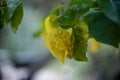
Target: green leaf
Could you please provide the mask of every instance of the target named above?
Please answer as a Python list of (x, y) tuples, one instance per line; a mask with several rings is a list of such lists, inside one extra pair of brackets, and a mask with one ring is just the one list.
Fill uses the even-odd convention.
[(120, 43), (120, 26), (108, 18), (101, 12), (97, 12), (93, 14), (89, 20), (89, 24), (88, 22), (90, 34), (98, 41), (108, 44), (112, 45), (116, 47), (118, 47), (118, 43)]
[(6, 0), (7, 5), (9, 12), (10, 19), (12, 17), (15, 11), (19, 4), (20, 5), (22, 2), (22, 0)]
[(3, 12), (4, 18), (4, 19), (6, 22), (7, 23), (11, 22), (10, 21), (9, 11), (8, 8), (6, 0), (2, 0), (1, 3), (2, 1), (1, 6)]
[(21, 4), (18, 5), (15, 10), (11, 18), (11, 22), (10, 22), (12, 30), (14, 31), (12, 32), (16, 32), (20, 23), (21, 23), (23, 16), (23, 6), (21, 1)]
[(3, 7), (4, 15), (4, 16), (6, 23), (9, 23), (10, 21), (9, 12), (7, 7), (5, 7), (4, 9)]
[(80, 15), (89, 10), (90, 7), (93, 1), (91, 0), (71, 0), (71, 1), (68, 7), (65, 11), (66, 12), (63, 12), (59, 17), (58, 15), (57, 21), (58, 19), (58, 23), (61, 27), (67, 29), (65, 28), (70, 28), (74, 26), (78, 20)]
[(21, 22), (23, 15), (23, 9), (22, 0), (1, 0), (0, 2), (1, 10), (3, 14), (4, 19), (3, 22), (3, 24), (5, 20), (7, 24), (8, 23), (10, 22), (12, 30), (14, 31), (12, 32), (16, 32), (18, 28), (18, 27)]
[[(34, 31), (33, 37), (38, 37), (42, 35), (45, 30), (45, 21), (46, 17), (44, 17), (41, 22), (40, 24), (40, 28), (35, 32)], [(54, 12), (53, 10), (52, 14), (55, 15), (53, 13), (57, 12), (56, 11)], [(57, 13), (56, 15), (58, 15)], [(53, 23), (53, 25), (54, 25), (54, 24)]]
[(88, 11), (91, 6), (93, 2), (92, 0), (71, 0), (70, 4), (69, 4), (68, 8), (72, 9), (72, 10), (80, 12), (80, 14), (85, 12)]
[(62, 7), (63, 6), (59, 5), (57, 6), (51, 11), (50, 15), (59, 15), (60, 13), (60, 11)]
[(120, 25), (120, 1), (118, 0), (97, 0), (98, 2), (101, 6), (100, 6), (103, 12), (107, 17), (115, 22)]
[(87, 45), (88, 35), (88, 31), (87, 26), (84, 22), (80, 22), (74, 26), (72, 34), (71, 41), (73, 45), (72, 54), (75, 60), (80, 61), (87, 61), (88, 60), (86, 56)]
[(75, 23), (76, 21), (75, 20), (77, 16), (72, 14), (75, 14), (75, 12), (69, 9), (67, 9), (64, 14), (58, 16), (56, 20), (57, 20), (59, 25), (63, 28), (66, 29), (72, 27)]
[(37, 37), (41, 35), (43, 32), (41, 29), (37, 31), (33, 34), (33, 37)]
[(96, 0), (94, 0), (91, 6), (91, 8), (94, 8), (99, 9), (100, 6)]
[(90, 9), (90, 10), (81, 15), (79, 19), (81, 21), (85, 21), (83, 22), (89, 23), (90, 20), (92, 16), (95, 17), (93, 16), (94, 14), (95, 13), (99, 11), (92, 9)]
[(1, 17), (0, 22), (0, 32), (3, 28), (4, 24), (4, 17), (1, 7), (0, 10), (0, 19)]

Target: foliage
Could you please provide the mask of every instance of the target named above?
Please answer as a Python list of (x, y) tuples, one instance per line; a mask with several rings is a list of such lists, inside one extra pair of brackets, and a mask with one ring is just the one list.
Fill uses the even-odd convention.
[[(92, 38), (91, 42), (93, 42), (92, 47), (91, 45), (91, 50), (94, 52), (96, 52), (98, 46), (99, 47), (100, 45), (101, 44), (95, 41), (100, 41), (99, 42), (111, 45), (115, 47), (118, 47), (120, 40), (120, 20), (120, 1), (118, 0), (71, 0), (67, 8), (64, 12), (60, 12), (60, 13), (56, 18), (52, 18), (54, 19), (54, 23), (56, 22), (61, 28), (66, 30), (70, 28), (72, 28), (71, 38), (70, 41), (72, 50), (71, 54), (72, 54), (74, 59), (80, 61), (85, 61), (87, 60), (86, 56), (87, 44), (87, 40), (90, 38)], [(59, 52), (59, 51), (55, 53), (58, 54)], [(94, 40), (92, 39), (95, 38), (96, 40)], [(61, 47), (60, 45), (59, 47)]]
[[(120, 5), (120, 1), (118, 0), (89, 0), (85, 1), (87, 0), (71, 0), (71, 3), (70, 4), (64, 13), (61, 14), (60, 17), (58, 17), (58, 21), (60, 25), (64, 28), (66, 28), (66, 26), (73, 27), (74, 23), (78, 20), (85, 21), (88, 26), (89, 31), (90, 35), (96, 39), (98, 41), (118, 47), (118, 43), (120, 42), (120, 36), (119, 38), (120, 32), (120, 24), (119, 26), (120, 18), (120, 11), (119, 9)], [(68, 18), (71, 17), (72, 17), (73, 14), (72, 13), (70, 14), (65, 14), (68, 12), (74, 12), (74, 16), (76, 17), (75, 19), (71, 18), (73, 19)], [(62, 14), (63, 17), (61, 17)], [(68, 17), (66, 17), (66, 16), (70, 16)], [(68, 23), (70, 24), (68, 25), (67, 23)], [(68, 26), (70, 25), (71, 25), (73, 26)], [(83, 6), (81, 5), (85, 5)], [(69, 21), (67, 22), (65, 21)], [(86, 5), (86, 8), (85, 6)], [(66, 25), (63, 25), (64, 24)], [(106, 31), (107, 30), (109, 31)]]
[[(43, 34), (45, 41), (46, 44), (53, 55), (54, 56), (61, 61), (64, 62), (64, 58), (67, 57), (74, 58), (75, 60), (82, 61), (87, 61), (86, 53), (87, 49), (87, 43), (88, 39), (92, 38), (93, 45), (92, 44), (93, 48), (93, 51), (95, 51), (98, 49), (94, 47), (99, 47), (101, 43), (103, 43), (111, 45), (117, 48), (120, 42), (120, 0), (71, 0), (67, 8), (62, 12), (63, 9), (60, 6), (54, 9), (43, 22), (42, 27), (43, 25), (42, 32), (41, 30), (36, 33), (35, 36), (39, 34), (43, 33)], [(20, 23), (22, 19), (23, 13), (22, 0), (1, 0), (0, 3), (0, 18), (1, 16), (0, 25), (0, 30), (3, 28), (4, 24), (4, 22), (9, 23), (10, 23), (11, 27), (14, 32), (17, 30)], [(95, 40), (93, 40), (94, 37)]]
[(87, 61), (86, 54), (87, 47), (88, 33), (87, 25), (84, 22), (80, 21), (76, 24), (74, 28), (70, 28), (66, 29), (61, 28), (56, 20), (60, 13), (61, 6), (59, 6), (53, 10), (50, 14), (44, 21), (43, 24), (44, 22), (44, 28), (43, 37), (46, 44), (46, 45), (50, 51), (53, 55), (55, 57), (62, 62), (64, 62), (65, 57), (72, 58), (72, 57), (76, 60), (83, 61)]
[(6, 23), (10, 23), (12, 29), (14, 33), (15, 32), (16, 32), (20, 23), (21, 23), (23, 15), (23, 9), (22, 0), (0, 0), (0, 14), (1, 18), (0, 25), (0, 29), (1, 31), (4, 26), (5, 21)]

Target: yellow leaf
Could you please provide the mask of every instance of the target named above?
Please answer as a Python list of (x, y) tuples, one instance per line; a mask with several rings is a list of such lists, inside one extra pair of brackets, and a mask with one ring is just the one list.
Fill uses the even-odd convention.
[(44, 41), (46, 45), (54, 57), (64, 63), (65, 57), (67, 56), (71, 58), (72, 57), (71, 50), (70, 37), (71, 39), (72, 28), (65, 30), (59, 27), (59, 25), (54, 25), (52, 24), (52, 20), (53, 20), (58, 16), (51, 14), (53, 15), (50, 15), (46, 18), (44, 23), (45, 29), (44, 33), (43, 34)]

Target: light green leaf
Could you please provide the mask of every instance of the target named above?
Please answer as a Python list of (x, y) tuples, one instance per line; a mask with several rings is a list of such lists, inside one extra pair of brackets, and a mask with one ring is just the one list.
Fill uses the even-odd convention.
[(11, 18), (11, 22), (10, 22), (12, 30), (14, 31), (12, 32), (16, 32), (20, 23), (21, 23), (23, 16), (23, 6), (21, 1), (21, 4), (18, 5), (15, 10)]
[(86, 53), (87, 49), (87, 45), (88, 35), (88, 31), (87, 26), (84, 22), (80, 22), (74, 26), (72, 34), (71, 41), (73, 45), (72, 47), (73, 47), (72, 53), (75, 60), (80, 61), (87, 61)]

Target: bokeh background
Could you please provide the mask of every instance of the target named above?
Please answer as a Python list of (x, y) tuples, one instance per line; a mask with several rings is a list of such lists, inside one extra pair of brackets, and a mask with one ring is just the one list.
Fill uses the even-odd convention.
[[(13, 33), (8, 23), (7, 25), (6, 23), (5, 27), (0, 35), (0, 80), (120, 80), (120, 62), (119, 64), (120, 58), (120, 49), (117, 49), (109, 45), (103, 44), (101, 46), (98, 50), (98, 52), (94, 53), (90, 52), (88, 47), (87, 56), (89, 60), (88, 62), (80, 62), (76, 61), (73, 59), (66, 59), (66, 62), (63, 64), (57, 60), (51, 55), (49, 51), (44, 44), (44, 43), (41, 37), (36, 37), (38, 38), (33, 37), (33, 35), (36, 31), (40, 29), (40, 25), (43, 18), (47, 16), (53, 8), (59, 4), (63, 4), (68, 2), (70, 0), (23, 0), (24, 8), (24, 16), (22, 21), (16, 34)], [(89, 44), (90, 43), (88, 40), (88, 46)]]

